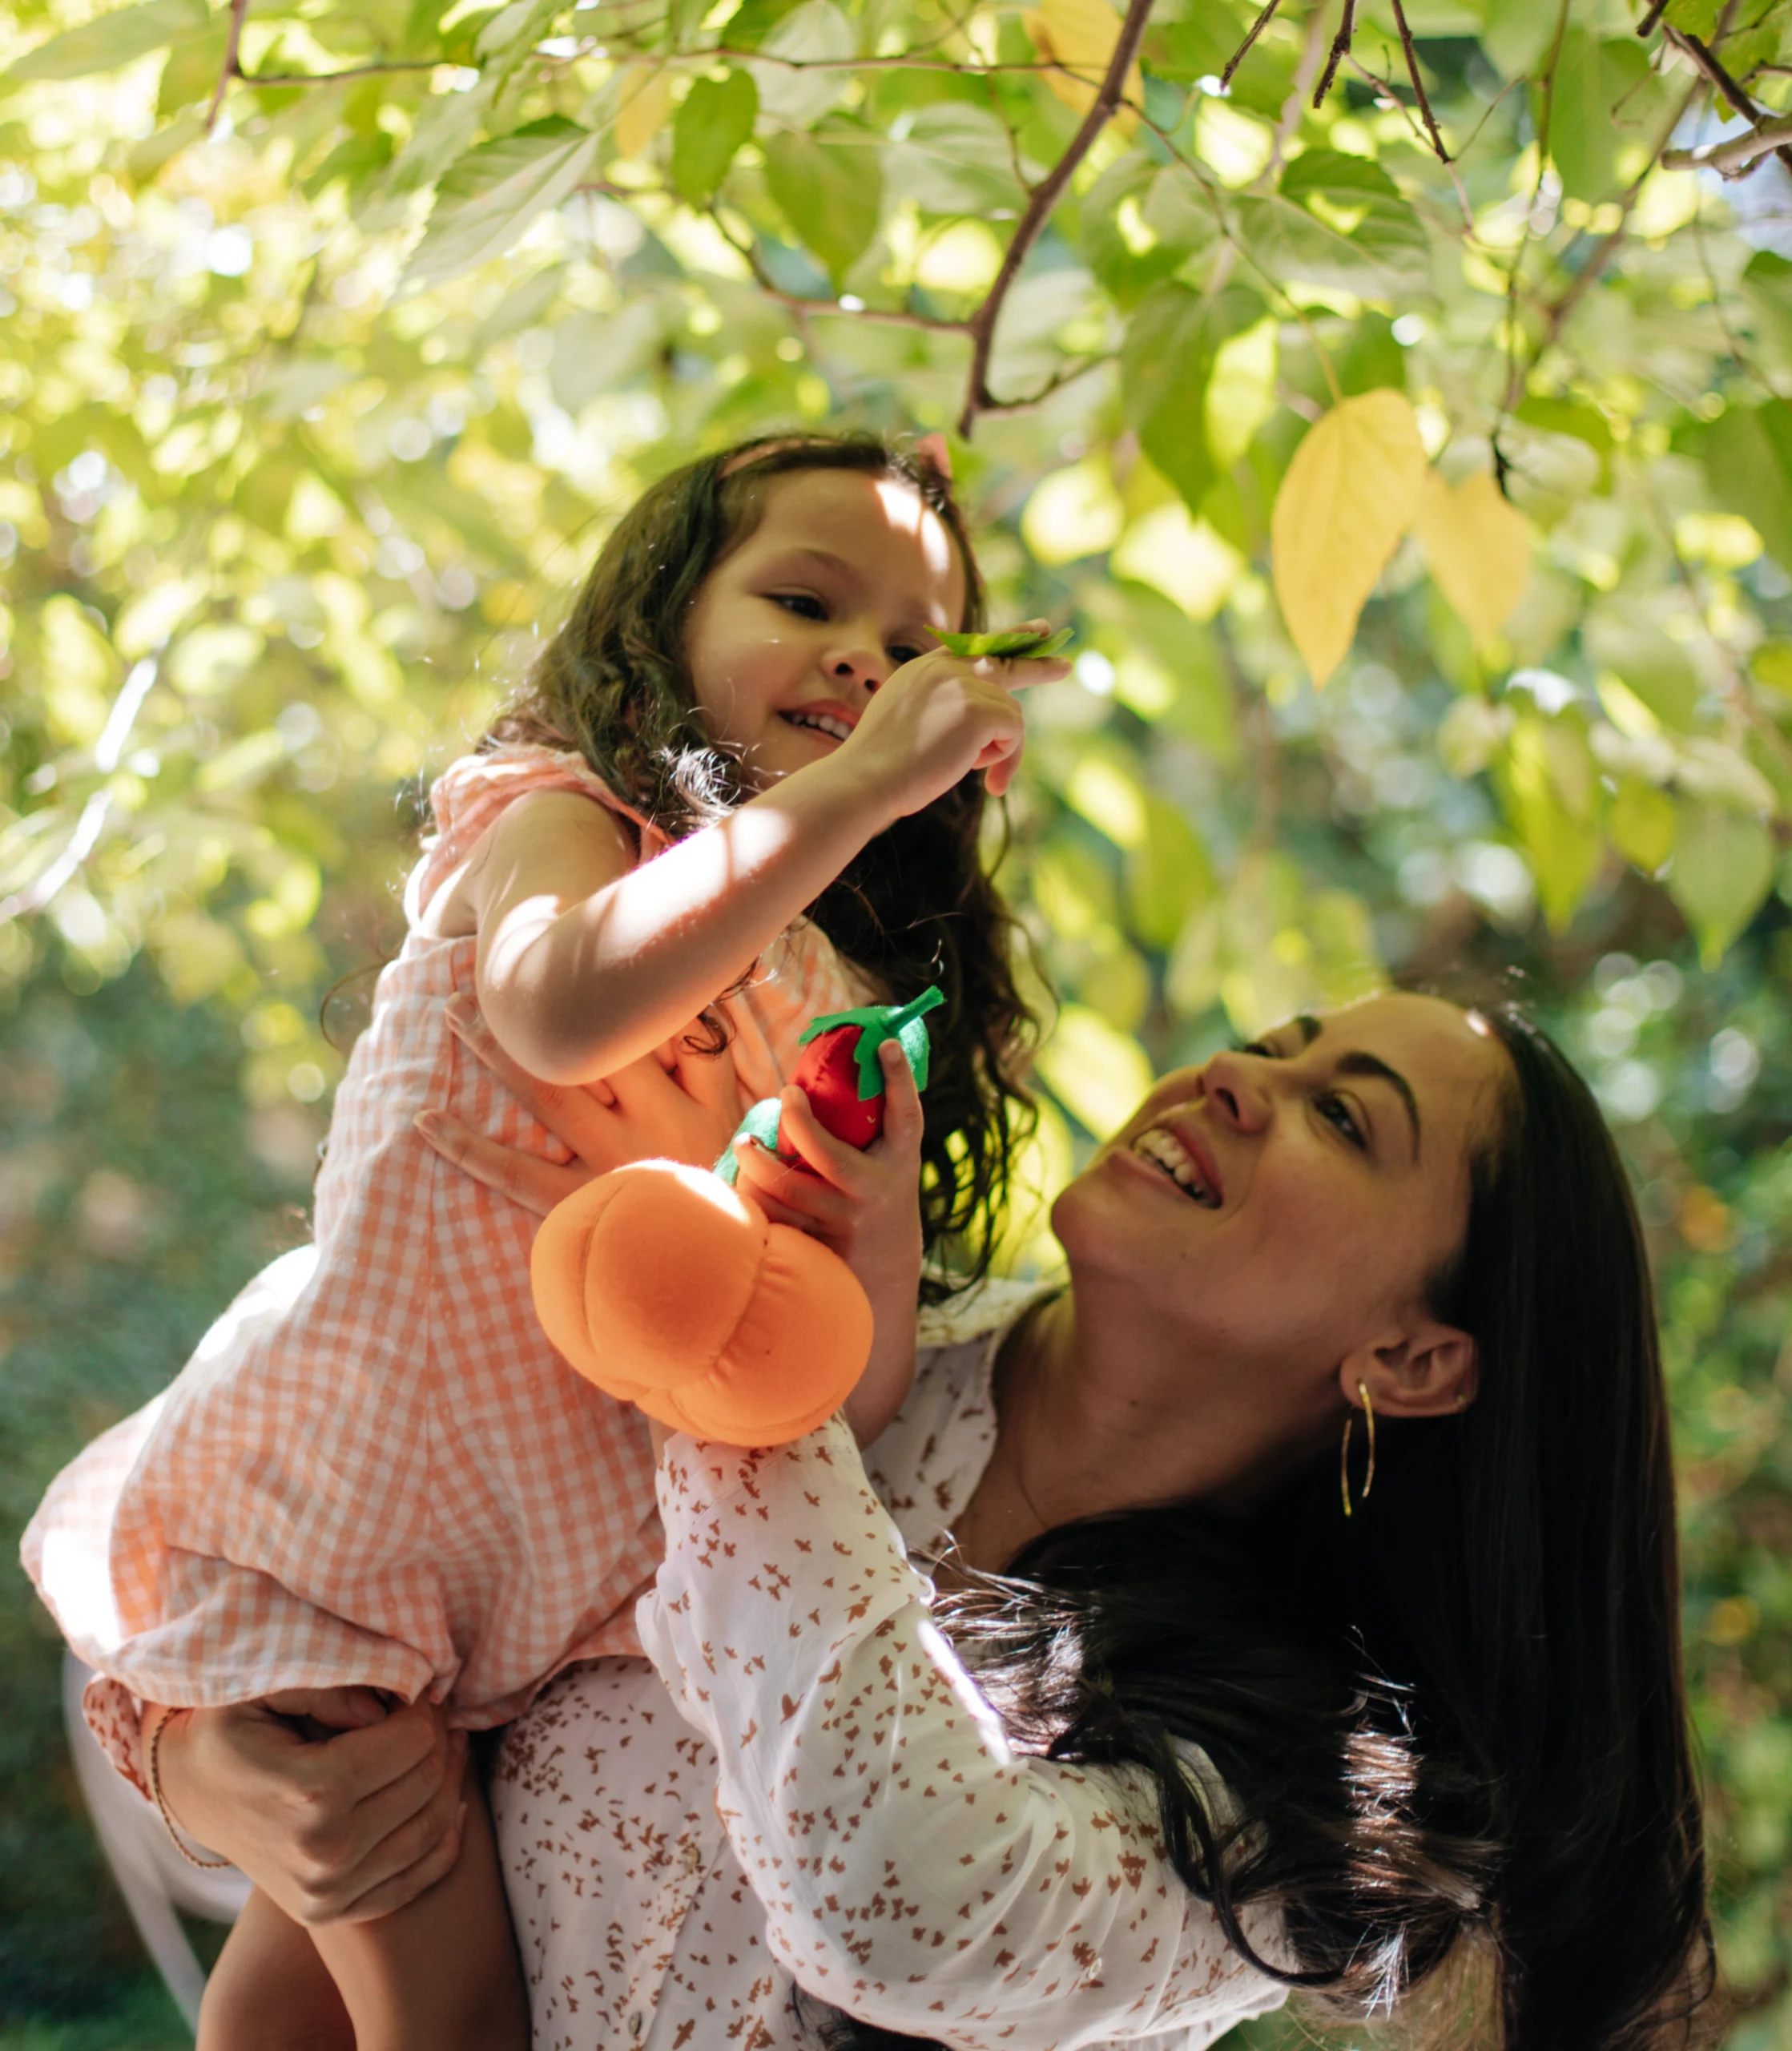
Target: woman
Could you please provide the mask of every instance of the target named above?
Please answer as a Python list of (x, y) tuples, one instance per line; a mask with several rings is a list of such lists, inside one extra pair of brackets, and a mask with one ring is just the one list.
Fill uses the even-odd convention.
[[(842, 2014), (837, 2041), (875, 2044), (878, 2029), (957, 2044), (1073, 2045), (1155, 2036), (1195, 2045), (1298, 1984), (1360, 2014), (1395, 2004), (1469, 1938), (1481, 1940), (1508, 2046), (1615, 2047), (1657, 2043), (1696, 2008), (1707, 1980), (1699, 1827), (1679, 1673), (1672, 1481), (1646, 1268), (1622, 1171), (1584, 1085), (1521, 1020), (1391, 996), (1168, 1076), (1055, 1206), (1071, 1284), (975, 1340), (927, 1354), (908, 1407), (871, 1455), (913, 1541), (948, 1523), (964, 1570), (1014, 1576), (953, 1626), (978, 1677), (971, 1689), (837, 1427), (778, 1456), (700, 1455), (676, 1440), (661, 1483), (670, 1557), (640, 1621), (664, 1683), (638, 1663), (604, 1662), (567, 1678), (513, 1727), (493, 1790), (513, 1909), (535, 1988), (538, 2043), (804, 2041), (785, 1968)], [(188, 1812), (187, 1750), (232, 1747), (265, 1819), (281, 1771), (247, 1763), (246, 1737), (197, 1720), (164, 1746), (164, 1789), (183, 1823), (279, 1879), (384, 1888), (416, 1848), (378, 1837), (369, 1730), (337, 1789), (325, 1762), (303, 1761), (312, 1807), (341, 1841), (296, 1856), (292, 1829)], [(443, 1146), (539, 1205), (554, 1178), (449, 1131)], [(714, 1748), (670, 1717), (667, 1686)]]

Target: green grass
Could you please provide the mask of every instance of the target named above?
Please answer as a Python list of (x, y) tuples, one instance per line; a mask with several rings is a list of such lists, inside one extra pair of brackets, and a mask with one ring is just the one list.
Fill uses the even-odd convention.
[(0, 2025), (0, 2051), (191, 2051), (193, 2040), (172, 2000), (157, 1980), (146, 1976), (103, 2012), (65, 2021), (38, 2017)]

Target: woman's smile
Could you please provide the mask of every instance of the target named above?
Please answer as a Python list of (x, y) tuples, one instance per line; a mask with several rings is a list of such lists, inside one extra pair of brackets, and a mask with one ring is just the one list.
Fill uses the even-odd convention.
[(1184, 1124), (1175, 1128), (1163, 1123), (1153, 1125), (1131, 1142), (1127, 1154), (1151, 1164), (1186, 1195), (1204, 1207), (1218, 1210), (1224, 1201), (1223, 1184), (1207, 1150)]

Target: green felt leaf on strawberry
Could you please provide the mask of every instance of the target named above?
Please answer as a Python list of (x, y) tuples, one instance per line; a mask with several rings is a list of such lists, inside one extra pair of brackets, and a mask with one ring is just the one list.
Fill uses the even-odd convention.
[(1005, 658), (1043, 659), (1059, 653), (1073, 639), (1072, 629), (1066, 627), (1045, 635), (1031, 629), (1013, 629), (988, 633), (950, 633), (935, 630), (937, 639), (948, 651), (962, 659)]

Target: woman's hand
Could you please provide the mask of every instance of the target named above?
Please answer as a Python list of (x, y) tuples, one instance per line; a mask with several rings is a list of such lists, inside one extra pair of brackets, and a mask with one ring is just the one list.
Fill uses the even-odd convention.
[(288, 1691), (259, 1702), (216, 1709), (145, 1708), (146, 1747), (160, 1727), (156, 1772), (168, 1810), (184, 1831), (234, 1864), (293, 1920), (307, 1925), (371, 1920), (406, 1905), (449, 1872), (458, 1860), (465, 1807), (461, 1791), (467, 1735), (448, 1729), (440, 1710), (425, 1701), (390, 1711), (368, 1689), (333, 1688)]
[(884, 1124), (880, 1136), (863, 1151), (840, 1141), (821, 1126), (801, 1088), (789, 1085), (780, 1098), (779, 1142), (799, 1159), (793, 1164), (752, 1140), (735, 1142), (740, 1184), (772, 1220), (804, 1231), (840, 1255), (864, 1287), (873, 1311), (875, 1334), (870, 1361), (843, 1408), (860, 1444), (868, 1444), (893, 1417), (908, 1393), (915, 1365), (915, 1313), (924, 1251), (918, 1194), (924, 1118), (912, 1074), (899, 1045), (892, 1039), (879, 1048), (886, 1094)]
[(448, 1022), (457, 1038), (576, 1158), (561, 1166), (493, 1140), (443, 1110), (425, 1109), (414, 1121), (421, 1138), (448, 1162), (534, 1213), (542, 1215), (585, 1183), (626, 1163), (648, 1157), (674, 1158), (704, 1168), (713, 1165), (739, 1122), (739, 1093), (732, 1059), (726, 1050), (715, 1057), (694, 1054), (675, 1042), (602, 1081), (579, 1087), (546, 1084), (530, 1074), (505, 1054), (472, 1000), (457, 996), (447, 1007)]
[(1071, 665), (1062, 659), (959, 658), (941, 649), (930, 651), (901, 666), (882, 684), (833, 760), (871, 779), (899, 817), (920, 811), (974, 770), (982, 770), (991, 796), (1005, 793), (1017, 766), (1024, 740), (1023, 714), (1013, 691), (1024, 686), (1054, 680), (1068, 674)]

